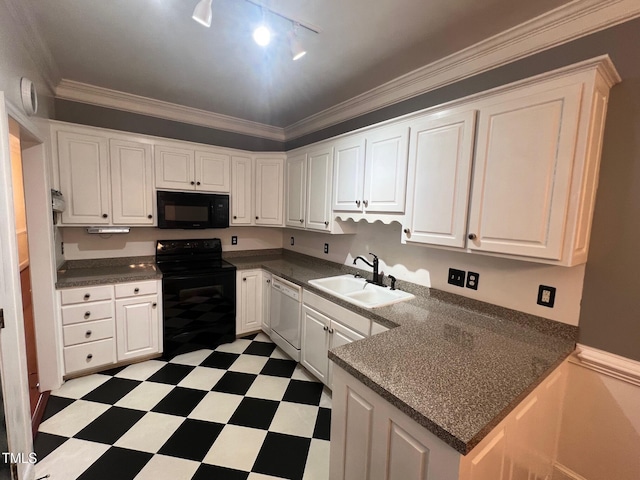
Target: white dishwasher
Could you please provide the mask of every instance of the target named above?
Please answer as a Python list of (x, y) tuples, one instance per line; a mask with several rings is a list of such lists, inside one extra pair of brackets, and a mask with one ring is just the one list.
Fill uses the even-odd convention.
[(274, 275), (271, 284), (271, 308), (270, 312), (271, 330), (271, 338), (273, 342), (283, 350), (293, 359), (298, 362), (300, 361), (301, 327), (301, 306), (302, 288), (294, 284)]

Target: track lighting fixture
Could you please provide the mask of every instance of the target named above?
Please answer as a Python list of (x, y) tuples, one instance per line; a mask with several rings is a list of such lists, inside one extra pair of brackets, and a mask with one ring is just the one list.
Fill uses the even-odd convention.
[(298, 30), (299, 24), (295, 23), (292, 31), (290, 35), (290, 46), (292, 57), (294, 61), (299, 59), (306, 55), (306, 51), (302, 45), (298, 36)]
[(196, 6), (194, 10), (192, 18), (197, 22), (207, 27), (211, 27), (212, 13), (212, 0), (200, 0)]

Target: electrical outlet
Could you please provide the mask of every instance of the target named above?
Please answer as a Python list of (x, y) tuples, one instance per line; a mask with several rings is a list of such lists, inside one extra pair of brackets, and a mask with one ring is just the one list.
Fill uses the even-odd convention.
[(448, 283), (460, 287), (464, 287), (465, 283), (465, 271), (449, 268)]
[(290, 245), (293, 246), (294, 244), (294, 238), (292, 235), (290, 238)]
[(466, 288), (468, 288), (476, 290), (478, 289), (479, 277), (479, 273), (469, 271), (467, 274), (466, 284)]
[(539, 285), (539, 289), (538, 293), (537, 304), (541, 305), (546, 307), (553, 308), (555, 302), (556, 288), (554, 287), (543, 285)]
[(236, 236), (232, 236), (231, 239), (231, 244), (233, 245), (237, 245), (238, 241), (238, 237)]
[(327, 254), (329, 253), (329, 245), (330, 244), (326, 243), (324, 245), (324, 253)]

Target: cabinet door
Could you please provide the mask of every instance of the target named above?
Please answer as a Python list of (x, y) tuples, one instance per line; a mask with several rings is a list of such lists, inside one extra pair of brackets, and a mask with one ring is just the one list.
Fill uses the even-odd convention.
[[(330, 335), (329, 344), (329, 349), (337, 348), (337, 347), (348, 344), (361, 339), (365, 338), (365, 336), (349, 328), (334, 320), (332, 320), (329, 330)], [(328, 387), (332, 389), (333, 377), (333, 362), (329, 362), (327, 382), (325, 382)]]
[(256, 171), (255, 208), (255, 221), (256, 225), (270, 225), (283, 226), (284, 196), (284, 157), (280, 156), (265, 156), (263, 157), (256, 157), (255, 164)]
[(582, 89), (582, 85), (572, 85), (525, 96), (520, 92), (503, 95), (502, 101), (480, 110), (475, 166), (472, 190), (469, 230), (471, 241), (466, 245), (473, 250), (503, 253), (557, 260), (561, 259), (565, 230)]
[(302, 310), (302, 329), (301, 352), (301, 363), (314, 375), (325, 384), (327, 383), (328, 368), (329, 362), (327, 354), (329, 345), (329, 338), (328, 331), (331, 321), (328, 317), (305, 305)]
[(110, 223), (110, 187), (107, 138), (70, 132), (60, 131), (57, 136), (58, 142), (58, 157), (61, 188), (67, 200), (67, 208), (62, 214), (62, 223), (67, 224), (78, 224), (93, 225)]
[(195, 158), (193, 150), (164, 146), (155, 146), (155, 182), (157, 188), (185, 190), (195, 190)]
[(271, 331), (270, 322), (271, 289), (272, 275), (264, 270), (262, 273), (262, 284), (263, 288), (262, 293), (262, 330), (266, 333), (270, 335)]
[(154, 221), (153, 216), (154, 193), (153, 180), (152, 150), (150, 145), (141, 143), (118, 140), (110, 140), (111, 190), (114, 224), (135, 225), (153, 225)]
[(475, 110), (442, 116), (430, 115), (411, 123), (411, 134), (407, 186), (407, 200), (405, 220), (402, 237), (404, 241), (464, 248), (466, 242), (467, 216), (470, 180), (473, 151), (475, 120)]
[(262, 275), (260, 270), (247, 270), (238, 272), (238, 281), (237, 292), (239, 292), (239, 303), (237, 306), (238, 321), (236, 323), (236, 331), (237, 335), (260, 330), (262, 323), (262, 291), (263, 289), (261, 279)]
[(290, 227), (300, 228), (304, 227), (305, 220), (306, 178), (306, 167), (307, 155), (303, 154), (288, 158), (286, 162), (286, 178), (285, 182), (286, 192), (285, 224)]
[(158, 295), (130, 298), (116, 301), (116, 333), (117, 355), (118, 362), (152, 354), (159, 352), (159, 330)]
[(233, 225), (250, 225), (253, 223), (252, 206), (253, 193), (252, 184), (252, 159), (249, 157), (233, 156), (231, 160), (231, 192), (230, 196), (231, 206), (231, 218), (230, 223)]
[(195, 151), (195, 168), (196, 190), (226, 193), (230, 191), (230, 156), (227, 154), (208, 151)]
[(364, 192), (365, 145), (365, 138), (361, 135), (355, 135), (341, 140), (334, 145), (334, 177), (333, 210), (340, 211), (361, 212), (363, 207), (362, 203)]
[(307, 163), (307, 195), (305, 223), (307, 229), (326, 231), (330, 231), (331, 211), (332, 176), (333, 166), (333, 153), (331, 147), (325, 146), (325, 148), (310, 152), (309, 151)]
[(364, 197), (363, 201), (366, 212), (404, 213), (407, 171), (409, 128), (406, 124), (398, 126), (382, 127), (367, 134), (366, 144), (365, 163)]

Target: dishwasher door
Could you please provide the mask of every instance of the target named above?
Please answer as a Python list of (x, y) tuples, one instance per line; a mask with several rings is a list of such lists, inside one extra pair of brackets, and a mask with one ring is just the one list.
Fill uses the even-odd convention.
[(272, 331), (271, 336), (272, 340), (290, 356), (295, 360), (299, 362), (300, 354), (301, 332), (301, 294), (302, 292), (300, 287), (278, 277), (273, 276), (271, 284), (271, 327)]

